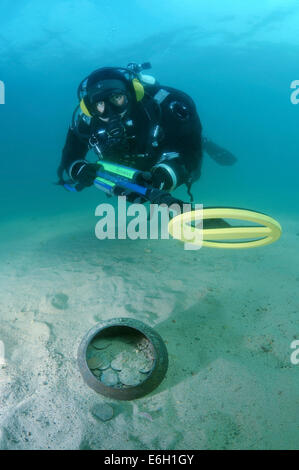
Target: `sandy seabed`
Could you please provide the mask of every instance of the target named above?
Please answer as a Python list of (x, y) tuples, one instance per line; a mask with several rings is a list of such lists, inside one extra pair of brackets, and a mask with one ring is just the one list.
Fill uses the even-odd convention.
[[(274, 245), (256, 249), (231, 251), (207, 249), (186, 252), (181, 243), (174, 240), (97, 240), (94, 234), (94, 217), (71, 214), (44, 219), (37, 217), (2, 222), (0, 264), (0, 338), (5, 348), (5, 364), (0, 365), (0, 449), (251, 449), (299, 449), (299, 366), (291, 363), (291, 341), (299, 338), (298, 255), (299, 241), (298, 224), (283, 213), (278, 217), (285, 231), (282, 239)], [(166, 377), (160, 386), (148, 396), (128, 402), (113, 400), (97, 394), (84, 383), (77, 366), (77, 348), (84, 334), (98, 322), (115, 317), (129, 317), (138, 319), (155, 328), (165, 341), (169, 355), (169, 369)], [(91, 412), (94, 405), (109, 403), (115, 412), (113, 418), (105, 422), (98, 420)], [(64, 294), (69, 299), (63, 308), (54, 307), (52, 300), (58, 294)]]

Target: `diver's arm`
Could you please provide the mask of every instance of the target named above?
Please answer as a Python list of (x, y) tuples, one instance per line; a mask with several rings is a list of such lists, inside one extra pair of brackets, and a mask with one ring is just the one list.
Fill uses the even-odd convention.
[(88, 151), (88, 144), (79, 139), (75, 132), (70, 128), (68, 132), (65, 144), (62, 153), (61, 165), (65, 171), (69, 172), (68, 171), (71, 165), (77, 160), (84, 160), (86, 155)]
[[(184, 183), (188, 185), (197, 180), (200, 176), (202, 160), (202, 126), (193, 101), (189, 96), (182, 92), (175, 90), (170, 100), (170, 104), (164, 108), (164, 114), (170, 136), (169, 145), (174, 151), (164, 153), (153, 169), (153, 178), (156, 188), (160, 180), (164, 180), (163, 190), (172, 190)], [(175, 106), (171, 105), (175, 102)]]
[(72, 123), (68, 131), (64, 147), (62, 153), (61, 161), (57, 171), (58, 176), (60, 181), (63, 182), (63, 173), (66, 172), (70, 177), (70, 170), (75, 161), (80, 161), (85, 160), (86, 155), (88, 151), (88, 139), (90, 130), (89, 128), (89, 124), (85, 122), (81, 114), (77, 112), (79, 108), (76, 108), (73, 116)]
[(60, 184), (63, 184), (63, 172), (65, 171), (74, 183), (76, 183), (76, 187), (77, 191), (80, 191), (86, 187), (92, 186), (99, 168), (98, 164), (90, 163), (85, 160), (85, 157), (88, 151), (88, 145), (81, 141), (73, 131), (72, 129), (69, 129), (65, 146), (63, 150), (61, 165), (58, 169), (57, 173), (60, 180)]
[(190, 117), (189, 126), (183, 126), (179, 134), (179, 141), (178, 150), (180, 154), (181, 160), (181, 164), (185, 167), (188, 181), (193, 182), (199, 179), (201, 174), (201, 170), (203, 153), (202, 130), (202, 126), (199, 117), (196, 112)]

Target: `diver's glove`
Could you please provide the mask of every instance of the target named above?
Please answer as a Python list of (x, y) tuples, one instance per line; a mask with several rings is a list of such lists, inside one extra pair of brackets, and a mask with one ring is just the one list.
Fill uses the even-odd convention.
[(168, 172), (163, 168), (158, 168), (154, 167), (151, 172), (139, 172), (135, 180), (135, 183), (142, 186), (149, 187), (160, 189), (167, 191), (171, 190), (173, 186), (173, 181), (170, 176)]
[(156, 188), (165, 191), (172, 191), (186, 181), (187, 181), (188, 175), (184, 164), (183, 163), (182, 158), (178, 152), (170, 151), (172, 152), (164, 152), (158, 161), (155, 165), (151, 170), (151, 185)]
[(173, 169), (171, 175), (167, 168), (162, 167), (158, 166), (153, 168), (151, 178), (151, 183), (154, 188), (157, 188), (166, 191), (170, 191), (174, 189), (175, 189), (176, 183), (176, 176), (172, 176), (174, 175)]
[(80, 191), (86, 187), (92, 186), (93, 183), (97, 175), (97, 171), (100, 169), (98, 164), (94, 163), (89, 163), (84, 160), (80, 160), (75, 162), (74, 162), (70, 168), (69, 173), (70, 176), (75, 183), (78, 183), (76, 189)]

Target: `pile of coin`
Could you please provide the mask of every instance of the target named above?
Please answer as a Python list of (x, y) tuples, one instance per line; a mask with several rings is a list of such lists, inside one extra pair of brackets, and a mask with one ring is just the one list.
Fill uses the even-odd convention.
[(128, 335), (128, 336), (104, 338), (99, 337), (94, 339), (88, 347), (86, 356), (88, 366), (94, 376), (104, 384), (111, 387), (120, 388), (126, 388), (139, 385), (147, 378), (153, 368), (154, 362), (154, 352), (153, 347), (148, 339), (141, 335), (136, 336)]

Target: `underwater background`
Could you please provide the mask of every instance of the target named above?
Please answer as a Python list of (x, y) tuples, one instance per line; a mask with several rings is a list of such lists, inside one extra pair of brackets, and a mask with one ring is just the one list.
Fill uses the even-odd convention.
[[(0, 448), (7, 449), (241, 449), (298, 449), (299, 429), (298, 408), (299, 367), (290, 362), (291, 342), (299, 338), (298, 306), (299, 214), (298, 175), (299, 171), (298, 106), (291, 103), (291, 82), (299, 79), (299, 6), (297, 1), (267, 0), (246, 2), (229, 0), (139, 0), (74, 0), (70, 1), (0, 0), (0, 79), (5, 85), (5, 104), (0, 105), (1, 200), (0, 259), (0, 341), (4, 342), (6, 363), (0, 370)], [(159, 82), (185, 91), (195, 100), (205, 135), (232, 152), (239, 159), (234, 166), (219, 166), (205, 154), (201, 179), (192, 187), (196, 202), (209, 206), (242, 207), (266, 213), (279, 221), (283, 229), (282, 238), (273, 245), (252, 250), (226, 251), (207, 249), (187, 253), (178, 241), (114, 240), (98, 241), (94, 235), (96, 206), (108, 199), (93, 187), (74, 195), (53, 184), (73, 111), (77, 103), (76, 90), (81, 80), (96, 68), (151, 61), (153, 74)], [(114, 317), (133, 317), (155, 327), (167, 343), (170, 365), (166, 379), (152, 395), (127, 403), (113, 401), (96, 394), (84, 383), (77, 368), (76, 353), (81, 337), (96, 323)], [(111, 403), (114, 410), (114, 418), (106, 424), (97, 420), (90, 411), (96, 403)], [(51, 300), (58, 293), (65, 293), (69, 302), (61, 309), (55, 309)], [(185, 189), (177, 189), (176, 196), (186, 197)]]

